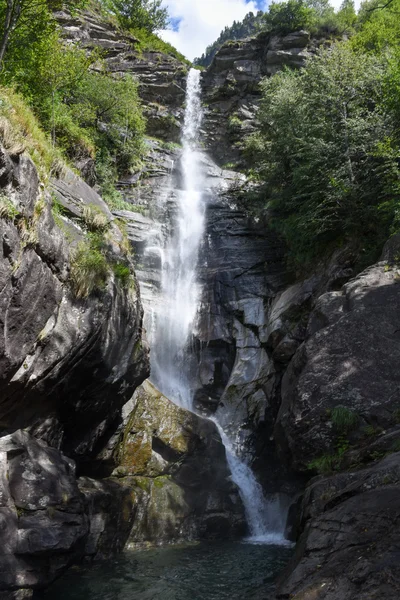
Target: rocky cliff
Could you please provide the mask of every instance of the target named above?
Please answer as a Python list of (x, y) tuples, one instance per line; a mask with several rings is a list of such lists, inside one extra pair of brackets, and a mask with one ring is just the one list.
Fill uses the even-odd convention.
[[(171, 232), (181, 178), (179, 138), (186, 68), (174, 58), (155, 52), (136, 53), (136, 40), (90, 14), (77, 16), (57, 15), (67, 38), (88, 47), (101, 47), (113, 72), (137, 75), (148, 120), (148, 152), (142, 171), (119, 182), (119, 188), (133, 209), (111, 214), (99, 195), (69, 170), (44, 189), (28, 156), (2, 150), (0, 164), (2, 251), (0, 270), (2, 296), (0, 372), (2, 436), (0, 440), (0, 517), (1, 523), (0, 594), (45, 587), (73, 562), (86, 558), (107, 557), (129, 545), (200, 537), (233, 536), (245, 531), (242, 505), (228, 473), (223, 447), (213, 423), (173, 405), (147, 382), (138, 388), (149, 373), (148, 350), (142, 329), (142, 303), (147, 327), (152, 327), (152, 307), (160, 301), (161, 259), (159, 248)], [(285, 269), (285, 248), (266, 222), (254, 222), (237, 206), (235, 191), (246, 179), (237, 170), (242, 164), (240, 140), (254, 126), (260, 77), (273, 74), (284, 65), (299, 67), (316, 45), (305, 31), (283, 37), (265, 36), (224, 45), (203, 78), (205, 109), (203, 136), (210, 157), (204, 156), (207, 201), (206, 228), (199, 264), (202, 298), (198, 329), (191, 342), (196, 408), (205, 415), (217, 413), (222, 423), (235, 434), (238, 451), (252, 463), (266, 492), (282, 492), (293, 498), (289, 529), (298, 543), (293, 561), (281, 582), (278, 598), (345, 600), (355, 598), (398, 598), (399, 379), (398, 374), (398, 241), (390, 240), (380, 262), (357, 275), (351, 250), (343, 248), (303, 280), (297, 280)], [(101, 230), (107, 266), (101, 285), (85, 296), (74, 283), (74, 252)], [(128, 268), (130, 285), (117, 276), (119, 263)], [(136, 254), (130, 254), (125, 233)]]
[[(2, 308), (0, 318), (1, 336), (0, 369), (1, 457), (0, 508), (2, 553), (0, 557), (0, 594), (4, 597), (29, 597), (34, 589), (46, 587), (72, 563), (85, 559), (105, 558), (131, 544), (177, 540), (190, 538), (238, 535), (245, 530), (243, 508), (236, 488), (229, 479), (224, 449), (214, 425), (173, 405), (154, 390), (131, 395), (149, 374), (148, 346), (142, 326), (143, 310), (135, 270), (141, 271), (131, 252), (125, 224), (113, 215), (98, 194), (69, 168), (59, 168), (57, 177), (46, 183), (40, 180), (35, 165), (22, 148), (7, 147), (0, 151), (0, 222), (2, 246), (0, 265)], [(141, 73), (142, 97), (167, 98), (169, 122), (171, 110), (180, 116), (185, 68), (171, 57), (132, 54), (133, 39), (116, 42), (116, 29), (80, 16), (77, 23), (68, 15), (58, 15), (71, 35), (89, 45), (99, 43), (109, 47), (109, 60), (118, 59), (114, 69)], [(154, 156), (167, 164), (175, 150), (164, 149), (162, 141), (148, 141), (152, 146), (139, 184), (148, 190), (150, 200), (158, 195), (150, 184), (169, 169), (154, 170)], [(134, 178), (120, 184), (127, 194), (140, 194)], [(152, 134), (151, 103), (148, 99), (149, 129)], [(164, 429), (165, 421), (171, 425), (168, 433)]]
[[(236, 207), (234, 186), (208, 207), (208, 227), (201, 273), (205, 285), (199, 333), (199, 384), (196, 401), (208, 411), (217, 411), (221, 419), (236, 432), (240, 452), (253, 457), (253, 464), (267, 491), (280, 490), (295, 495), (307, 488), (289, 513), (294, 538), (298, 540), (295, 557), (282, 578), (277, 598), (328, 599), (398, 597), (400, 573), (396, 564), (399, 510), (395, 499), (398, 492), (399, 442), (398, 407), (399, 402), (398, 359), (398, 238), (392, 238), (384, 248), (381, 262), (358, 274), (351, 248), (341, 249), (302, 280), (294, 280), (284, 268), (284, 249), (268, 227), (268, 223), (252, 222)], [(221, 165), (229, 161), (231, 169), (242, 165), (240, 139), (252, 130), (258, 102), (257, 83), (263, 75), (273, 74), (283, 64), (297, 68), (315, 45), (303, 31), (283, 38), (262, 37), (224, 45), (203, 79), (207, 105), (204, 132), (208, 151)]]

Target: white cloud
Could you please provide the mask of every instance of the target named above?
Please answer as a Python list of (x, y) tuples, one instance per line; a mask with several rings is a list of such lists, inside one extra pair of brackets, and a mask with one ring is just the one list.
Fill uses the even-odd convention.
[[(215, 41), (225, 26), (230, 26), (234, 20), (241, 21), (249, 11), (257, 12), (260, 8), (265, 11), (272, 0), (253, 0), (246, 2), (246, 0), (164, 0), (164, 4), (168, 9), (173, 22), (177, 23), (176, 31), (170, 30), (161, 32), (161, 36), (164, 40), (169, 42), (190, 59), (200, 56), (205, 50), (207, 46)], [(329, 0), (337, 11), (340, 7), (343, 0)], [(356, 10), (360, 5), (360, 0), (355, 0)], [(273, 0), (278, 2), (281, 0)]]
[(241, 20), (250, 11), (257, 12), (257, 5), (265, 9), (266, 3), (262, 7), (262, 2), (239, 0), (165, 0), (164, 4), (168, 7), (169, 13), (173, 20), (180, 20), (177, 31), (168, 30), (161, 33), (162, 38), (170, 43), (191, 60), (204, 52), (206, 47), (217, 39), (223, 28), (232, 24), (234, 20)]

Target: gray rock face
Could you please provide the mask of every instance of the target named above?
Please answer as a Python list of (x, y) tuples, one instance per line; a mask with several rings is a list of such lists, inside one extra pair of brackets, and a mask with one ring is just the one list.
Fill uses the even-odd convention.
[(291, 462), (300, 470), (305, 468), (310, 461), (326, 453), (334, 453), (338, 434), (329, 418), (330, 412), (338, 406), (344, 407), (358, 415), (360, 433), (368, 425), (382, 429), (386, 429), (395, 423), (399, 400), (400, 381), (397, 366), (400, 358), (398, 338), (400, 327), (398, 308), (400, 288), (397, 283), (397, 269), (386, 270), (383, 262), (369, 268), (344, 286), (341, 293), (334, 292), (321, 297), (310, 319), (309, 332), (311, 336), (297, 351), (284, 376), (282, 384), (282, 402), (275, 430), (282, 452), (290, 456)]
[[(3, 428), (10, 430), (28, 427), (36, 435), (77, 457), (88, 456), (98, 441), (117, 417), (122, 406), (148, 373), (147, 347), (142, 338), (142, 309), (137, 288), (123, 288), (111, 273), (105, 290), (84, 299), (76, 298), (68, 282), (72, 250), (85, 236), (80, 220), (85, 205), (96, 206), (111, 222), (112, 216), (102, 200), (85, 183), (69, 173), (63, 181), (54, 182), (54, 192), (71, 217), (59, 217), (54, 221), (48, 196), (39, 191), (36, 170), (26, 156), (8, 158), (3, 151), (4, 169), (9, 168), (8, 180), (2, 189), (19, 213), (16, 219), (1, 218), (0, 235), (3, 241), (0, 263), (1, 304), (0, 325), (0, 418)], [(110, 222), (109, 254), (113, 261), (125, 260), (120, 247), (122, 235), (117, 226)]]
[(95, 49), (100, 49), (110, 72), (116, 76), (128, 74), (136, 77), (139, 83), (139, 92), (144, 102), (144, 111), (147, 118), (147, 130), (149, 134), (169, 141), (179, 141), (181, 124), (183, 113), (182, 106), (185, 98), (186, 76), (188, 67), (175, 57), (161, 52), (139, 50), (139, 41), (133, 36), (122, 32), (113, 25), (88, 11), (78, 12), (73, 15), (61, 11), (54, 14), (62, 29), (65, 40), (77, 43), (82, 47), (90, 50)]
[(36, 440), (26, 432), (18, 431), (11, 435), (0, 438), (0, 537), (2, 550), (0, 556), (0, 590), (15, 590), (19, 588), (34, 588), (46, 586), (65, 570), (68, 565), (82, 555), (84, 547), (83, 543), (88, 531), (88, 520), (84, 511), (84, 498), (76, 484), (74, 463), (56, 450)]
[(398, 599), (400, 587), (400, 573), (398, 565), (400, 534), (398, 524), (400, 512), (400, 453), (395, 453), (367, 469), (340, 474), (312, 482), (306, 492), (303, 504), (302, 524), (304, 531), (298, 544), (293, 562), (283, 577), (277, 598), (294, 598), (301, 600), (351, 600), (355, 598), (376, 599), (381, 598)]
[(203, 76), (204, 97), (207, 104), (204, 123), (204, 137), (207, 149), (219, 165), (230, 163), (240, 166), (243, 160), (240, 149), (245, 136), (253, 131), (260, 97), (259, 83), (264, 76), (272, 76), (284, 67), (297, 68), (303, 67), (307, 58), (323, 42), (311, 39), (307, 31), (297, 31), (285, 36), (273, 36), (263, 33), (254, 38), (229, 42), (223, 45), (214, 58), (212, 63)]

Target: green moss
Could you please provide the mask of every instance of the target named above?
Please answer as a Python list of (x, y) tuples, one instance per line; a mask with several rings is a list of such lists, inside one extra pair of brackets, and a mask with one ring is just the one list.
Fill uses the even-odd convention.
[(154, 478), (154, 485), (155, 487), (160, 489), (164, 487), (171, 479), (171, 476), (167, 475), (168, 476), (161, 476)]
[(148, 493), (150, 492), (151, 486), (151, 480), (148, 479), (150, 478), (144, 477), (135, 477), (134, 479), (135, 483), (139, 488)]

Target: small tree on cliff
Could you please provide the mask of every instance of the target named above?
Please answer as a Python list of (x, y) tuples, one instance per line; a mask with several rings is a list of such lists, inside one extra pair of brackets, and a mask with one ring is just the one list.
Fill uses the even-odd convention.
[(151, 33), (157, 30), (167, 29), (169, 21), (167, 8), (161, 6), (163, 0), (113, 0), (114, 7), (116, 11), (118, 19), (123, 27), (129, 29), (144, 29)]

